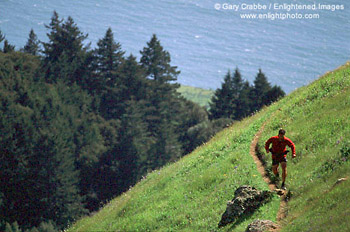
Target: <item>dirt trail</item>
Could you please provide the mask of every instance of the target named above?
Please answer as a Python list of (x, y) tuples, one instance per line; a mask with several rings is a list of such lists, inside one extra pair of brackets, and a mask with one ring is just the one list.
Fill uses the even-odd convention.
[(270, 190), (273, 191), (280, 190), (279, 191), (281, 195), (281, 198), (279, 210), (276, 217), (277, 221), (278, 222), (279, 222), (284, 218), (286, 217), (287, 209), (286, 192), (278, 189), (278, 187), (274, 184), (273, 184), (271, 180), (267, 174), (267, 172), (262, 162), (259, 158), (256, 153), (256, 150), (257, 144), (262, 133), (264, 129), (266, 123), (264, 123), (260, 129), (255, 135), (251, 143), (250, 152), (250, 154), (253, 158), (257, 166), (257, 168), (259, 172), (264, 180), (268, 185)]

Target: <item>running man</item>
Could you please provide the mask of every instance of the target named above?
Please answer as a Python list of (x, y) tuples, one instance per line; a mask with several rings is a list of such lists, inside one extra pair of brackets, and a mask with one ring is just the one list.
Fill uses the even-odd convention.
[[(288, 151), (286, 149), (287, 144), (291, 149), (292, 151), (292, 158), (296, 157), (295, 151), (295, 147), (294, 143), (288, 138), (284, 136), (286, 132), (284, 129), (280, 129), (278, 135), (279, 136), (274, 136), (267, 140), (265, 144), (265, 149), (268, 154), (271, 150), (272, 156), (272, 168), (273, 172), (277, 178), (279, 176), (279, 172), (278, 170), (279, 164), (281, 164), (282, 170), (282, 183), (281, 187), (282, 189), (286, 189), (285, 185), (285, 181), (287, 176), (287, 159), (286, 159)], [(272, 147), (270, 150), (270, 145), (272, 142)]]

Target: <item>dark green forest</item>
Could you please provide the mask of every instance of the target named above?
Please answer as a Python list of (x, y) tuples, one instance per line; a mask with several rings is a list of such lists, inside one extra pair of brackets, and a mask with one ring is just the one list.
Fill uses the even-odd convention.
[(0, 115), (0, 231), (55, 231), (63, 229), (80, 217), (96, 211), (109, 200), (127, 190), (149, 172), (177, 160), (211, 138), (214, 134), (231, 123), (253, 113), (284, 95), (282, 89), (277, 86), (272, 87), (260, 69), (252, 86), (242, 78), (237, 68), (234, 73), (228, 72), (221, 87), (215, 91), (209, 111), (184, 98), (176, 91), (179, 86), (177, 79), (180, 72), (176, 66), (172, 66), (170, 54), (162, 46), (156, 35), (152, 35), (150, 40), (140, 52), (140, 60), (132, 55), (126, 56), (120, 43), (116, 42), (112, 31), (109, 27), (93, 49), (87, 41), (88, 36), (81, 31), (72, 18), (61, 19), (55, 11), (50, 22), (46, 27), (48, 40), (44, 42), (40, 41), (32, 29), (29, 34), (27, 44), (22, 48), (16, 49), (0, 30)]

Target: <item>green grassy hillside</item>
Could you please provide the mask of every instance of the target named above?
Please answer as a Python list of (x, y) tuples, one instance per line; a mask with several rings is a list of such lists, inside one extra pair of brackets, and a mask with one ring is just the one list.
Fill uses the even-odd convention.
[[(218, 229), (217, 225), (226, 207), (226, 203), (233, 198), (235, 189), (244, 184), (248, 184), (267, 191), (268, 187), (256, 169), (256, 165), (249, 153), (250, 144), (254, 136), (265, 122), (265, 128), (259, 141), (260, 150), (267, 138), (276, 134), (280, 127), (286, 128), (287, 136), (295, 142), (297, 150), (297, 158), (289, 161), (287, 183), (292, 193), (292, 197), (288, 204), (288, 216), (281, 222), (283, 231), (350, 231), (350, 210), (349, 206), (350, 192), (350, 180), (334, 185), (338, 178), (350, 177), (350, 62), (332, 72), (328, 73), (308, 86), (299, 89), (271, 106), (217, 134), (213, 139), (179, 161), (151, 173), (130, 190), (110, 202), (98, 212), (75, 223), (68, 231), (244, 231), (247, 225), (255, 219), (265, 219), (275, 221), (279, 205), (279, 199), (276, 195), (272, 201), (237, 223)], [(267, 156), (269, 167), (270, 160)]]
[(189, 86), (184, 86), (182, 84), (178, 90), (179, 93), (187, 99), (192, 101), (200, 105), (200, 106), (204, 106), (208, 108), (209, 108), (209, 103), (214, 93), (214, 91), (210, 90), (193, 87)]
[[(288, 216), (283, 222), (284, 227), (283, 231), (350, 231), (350, 178), (350, 75), (350, 62), (330, 73), (328, 73), (308, 86), (299, 89), (270, 108), (276, 112), (273, 119), (267, 123), (264, 134), (260, 140), (260, 147), (269, 136), (276, 134), (276, 130), (281, 127), (286, 128), (289, 137), (295, 142), (297, 150), (297, 158), (289, 163), (289, 187), (294, 195), (288, 206)], [(339, 178), (348, 178), (348, 180), (334, 186)]]

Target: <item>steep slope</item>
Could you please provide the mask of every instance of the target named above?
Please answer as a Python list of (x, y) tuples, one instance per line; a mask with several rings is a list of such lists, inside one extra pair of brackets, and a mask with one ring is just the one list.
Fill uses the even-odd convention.
[[(129, 191), (113, 200), (94, 216), (85, 218), (75, 224), (69, 231), (169, 231), (174, 230), (203, 231), (216, 230), (221, 217), (226, 207), (226, 202), (233, 198), (235, 190), (241, 185), (248, 184), (263, 190), (268, 190), (268, 186), (261, 180), (261, 176), (257, 170), (249, 151), (251, 140), (269, 114), (265, 112), (238, 123), (233, 127), (228, 128), (216, 136), (209, 142), (179, 161), (151, 173)], [(280, 199), (276, 196), (270, 204), (264, 206), (254, 217), (265, 217), (271, 220), (275, 219)], [(232, 226), (242, 230), (250, 223), (250, 218), (237, 224), (225, 227), (222, 231), (229, 230)]]
[[(282, 223), (284, 227), (282, 231), (350, 231), (350, 210), (349, 206), (350, 192), (350, 185), (349, 181), (350, 171), (350, 120), (349, 116), (350, 110), (350, 62), (332, 72), (326, 74), (318, 80), (306, 87), (299, 89), (270, 108), (277, 109), (274, 119), (266, 124), (265, 131), (260, 140), (259, 147), (263, 147), (263, 143), (270, 136), (276, 134), (276, 130), (281, 127), (286, 129), (288, 137), (292, 138), (296, 145), (297, 151), (297, 158), (289, 161), (289, 175), (287, 181), (292, 194), (292, 198), (288, 205), (288, 215)], [(341, 178), (345, 179), (336, 184)]]
[[(268, 186), (259, 173), (253, 159), (249, 154), (252, 139), (265, 122), (264, 129), (259, 139), (257, 149), (263, 155), (263, 145), (267, 138), (276, 134), (280, 127), (286, 128), (287, 136), (295, 142), (297, 149), (297, 158), (289, 161), (287, 183), (292, 195), (288, 205), (287, 217), (280, 222), (283, 231), (348, 231), (350, 223), (349, 215), (350, 183), (345, 180), (334, 186), (339, 178), (348, 178), (350, 174), (350, 121), (348, 116), (350, 112), (350, 62), (332, 72), (328, 73), (308, 86), (299, 89), (271, 106), (264, 109), (255, 115), (235, 124), (219, 133), (210, 141), (179, 161), (151, 173), (127, 192), (113, 200), (93, 216), (84, 218), (73, 225), (68, 231), (213, 231), (244, 231), (249, 223), (257, 218), (275, 221), (280, 202), (280, 198), (276, 195), (271, 202), (265, 205), (252, 215), (248, 215), (235, 223), (219, 229), (217, 225), (228, 201), (232, 199), (234, 191), (241, 185), (248, 184), (262, 190), (268, 190)], [(270, 169), (270, 157), (266, 156), (267, 169)]]

